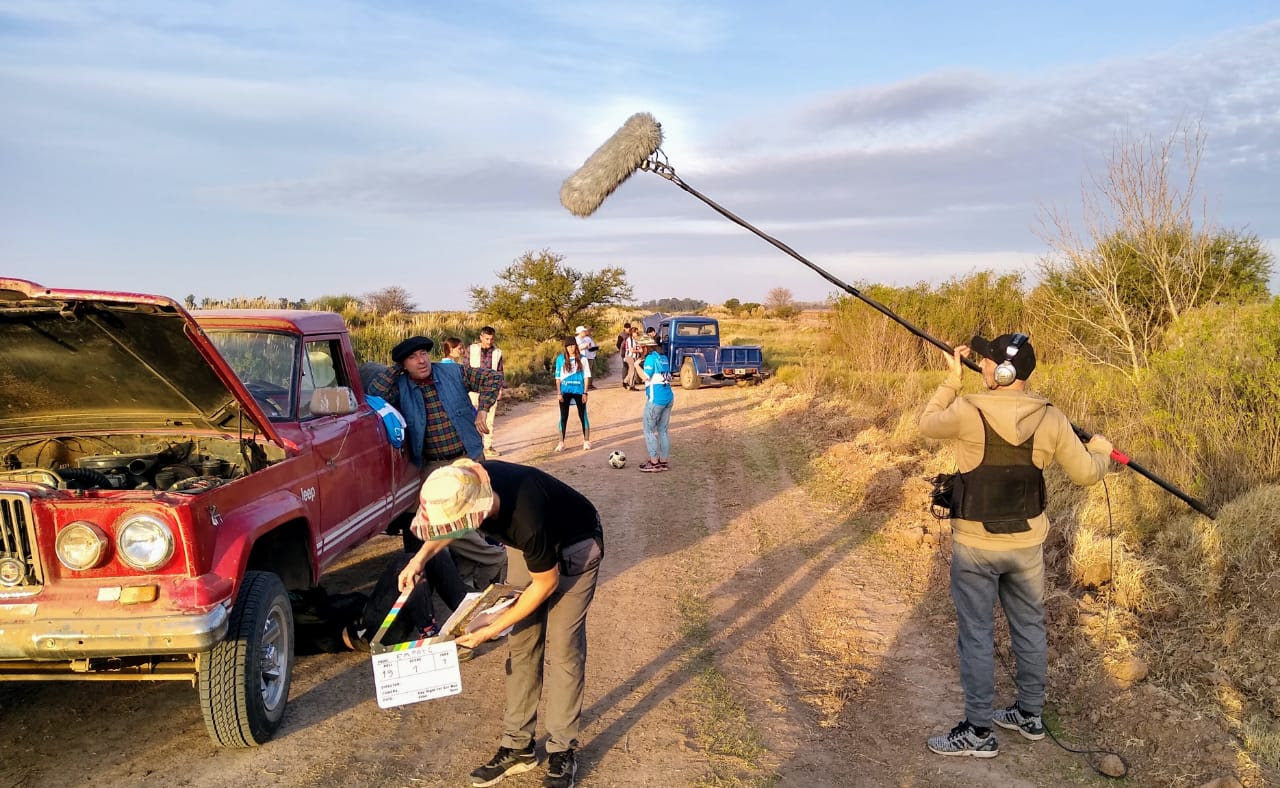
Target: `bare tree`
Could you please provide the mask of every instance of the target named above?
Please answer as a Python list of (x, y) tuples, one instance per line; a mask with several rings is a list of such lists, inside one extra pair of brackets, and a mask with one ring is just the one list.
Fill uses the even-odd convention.
[(783, 318), (792, 317), (800, 311), (795, 304), (792, 291), (784, 287), (775, 287), (769, 291), (766, 297), (765, 306), (768, 310), (777, 316)]
[(1227, 290), (1240, 290), (1239, 283), (1269, 270), (1270, 260), (1247, 249), (1249, 239), (1229, 234), (1215, 234), (1207, 219), (1204, 204), (1196, 195), (1196, 183), (1206, 137), (1197, 124), (1178, 128), (1165, 139), (1143, 138), (1118, 142), (1108, 157), (1105, 172), (1083, 188), (1079, 226), (1063, 212), (1049, 208), (1041, 217), (1042, 235), (1052, 251), (1040, 264), (1042, 282), (1032, 300), (1046, 328), (1064, 345), (1091, 362), (1115, 367), (1131, 379), (1135, 378), (1158, 343), (1164, 328), (1188, 309), (1217, 300)]
[(378, 315), (384, 315), (394, 313), (407, 313), (416, 310), (416, 305), (409, 293), (405, 288), (398, 286), (389, 286), (365, 295), (363, 300), (370, 311)]

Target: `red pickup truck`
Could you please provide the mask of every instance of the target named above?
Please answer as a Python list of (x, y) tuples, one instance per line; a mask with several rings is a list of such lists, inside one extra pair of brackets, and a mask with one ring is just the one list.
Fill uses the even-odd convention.
[(345, 323), (337, 314), (305, 311), (230, 310), (189, 313), (170, 298), (140, 294), (49, 289), (25, 280), (0, 278), (0, 680), (180, 680), (195, 684), (209, 734), (221, 745), (244, 747), (267, 742), (279, 726), (288, 698), (295, 641), (288, 590), (314, 586), (326, 566), (416, 504), (419, 470), (389, 444), (380, 416), (366, 403)]

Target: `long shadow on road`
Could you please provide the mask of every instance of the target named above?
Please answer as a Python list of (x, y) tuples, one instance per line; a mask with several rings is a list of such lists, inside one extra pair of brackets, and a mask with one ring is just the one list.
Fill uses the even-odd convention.
[[(792, 535), (704, 592), (721, 603), (732, 598), (732, 604), (711, 619), (710, 632), (685, 634), (584, 710), (584, 721), (613, 718), (587, 742), (580, 774), (590, 774), (592, 763), (598, 762), (649, 714), (695, 679), (694, 671), (684, 669), (750, 647), (764, 631), (793, 607), (793, 603), (834, 567), (840, 564), (883, 524), (887, 512), (896, 508), (897, 501), (881, 501), (874, 512), (860, 505), (828, 528)], [(683, 525), (667, 525), (664, 535), (674, 537), (659, 554), (669, 554), (697, 546), (708, 532)], [(701, 480), (691, 486), (715, 490), (722, 471), (709, 462), (701, 474)], [(732, 443), (769, 440), (768, 432), (752, 429), (735, 436)], [(638, 699), (629, 702), (638, 688), (652, 684)], [(732, 411), (746, 409), (746, 403), (733, 406)], [(707, 511), (719, 510), (713, 501)], [(652, 560), (654, 552), (642, 557)]]

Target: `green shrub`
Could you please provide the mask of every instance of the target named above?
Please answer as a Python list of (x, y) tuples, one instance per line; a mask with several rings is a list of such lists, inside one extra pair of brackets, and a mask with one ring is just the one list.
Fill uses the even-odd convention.
[(1141, 421), (1149, 432), (1162, 466), (1177, 470), (1181, 477), (1194, 480), (1195, 489), (1212, 502), (1223, 503), (1255, 485), (1280, 481), (1280, 349), (1280, 297), (1268, 303), (1238, 306), (1210, 305), (1183, 314), (1167, 331), (1163, 349), (1153, 354), (1139, 382)]

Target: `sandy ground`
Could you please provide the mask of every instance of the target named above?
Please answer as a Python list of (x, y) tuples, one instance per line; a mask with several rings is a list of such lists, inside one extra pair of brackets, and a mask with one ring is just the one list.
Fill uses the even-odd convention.
[[(589, 624), (589, 662), (579, 783), (588, 786), (778, 785), (954, 786), (976, 784), (1027, 786), (1101, 782), (1082, 761), (1044, 741), (1032, 744), (1006, 732), (997, 759), (941, 758), (924, 749), (926, 735), (948, 729), (962, 714), (944, 566), (936, 539), (902, 501), (903, 472), (869, 450), (852, 461), (864, 464), (866, 492), (833, 504), (815, 500), (794, 483), (780, 458), (789, 447), (767, 436), (769, 387), (676, 390), (670, 473), (640, 474), (644, 453), (639, 421), (644, 395), (621, 390), (615, 373), (590, 398), (593, 450), (581, 451), (575, 415), (570, 416), (568, 452), (553, 454), (557, 414), (553, 398), (518, 404), (497, 419), (501, 459), (538, 465), (589, 495), (604, 517), (607, 551)], [(164, 683), (41, 683), (0, 685), (0, 786), (120, 785), (468, 785), (468, 771), (491, 756), (499, 736), (505, 649), (496, 643), (463, 667), (463, 694), (386, 711), (377, 708), (369, 658), (355, 653), (299, 657), (286, 719), (276, 740), (250, 751), (213, 748), (196, 708), (194, 688)], [(347, 557), (322, 582), (331, 591), (368, 587), (398, 538), (379, 536)], [(503, 782), (514, 787), (541, 785), (542, 769)], [(631, 459), (624, 470), (610, 469), (605, 458), (619, 448)]]

